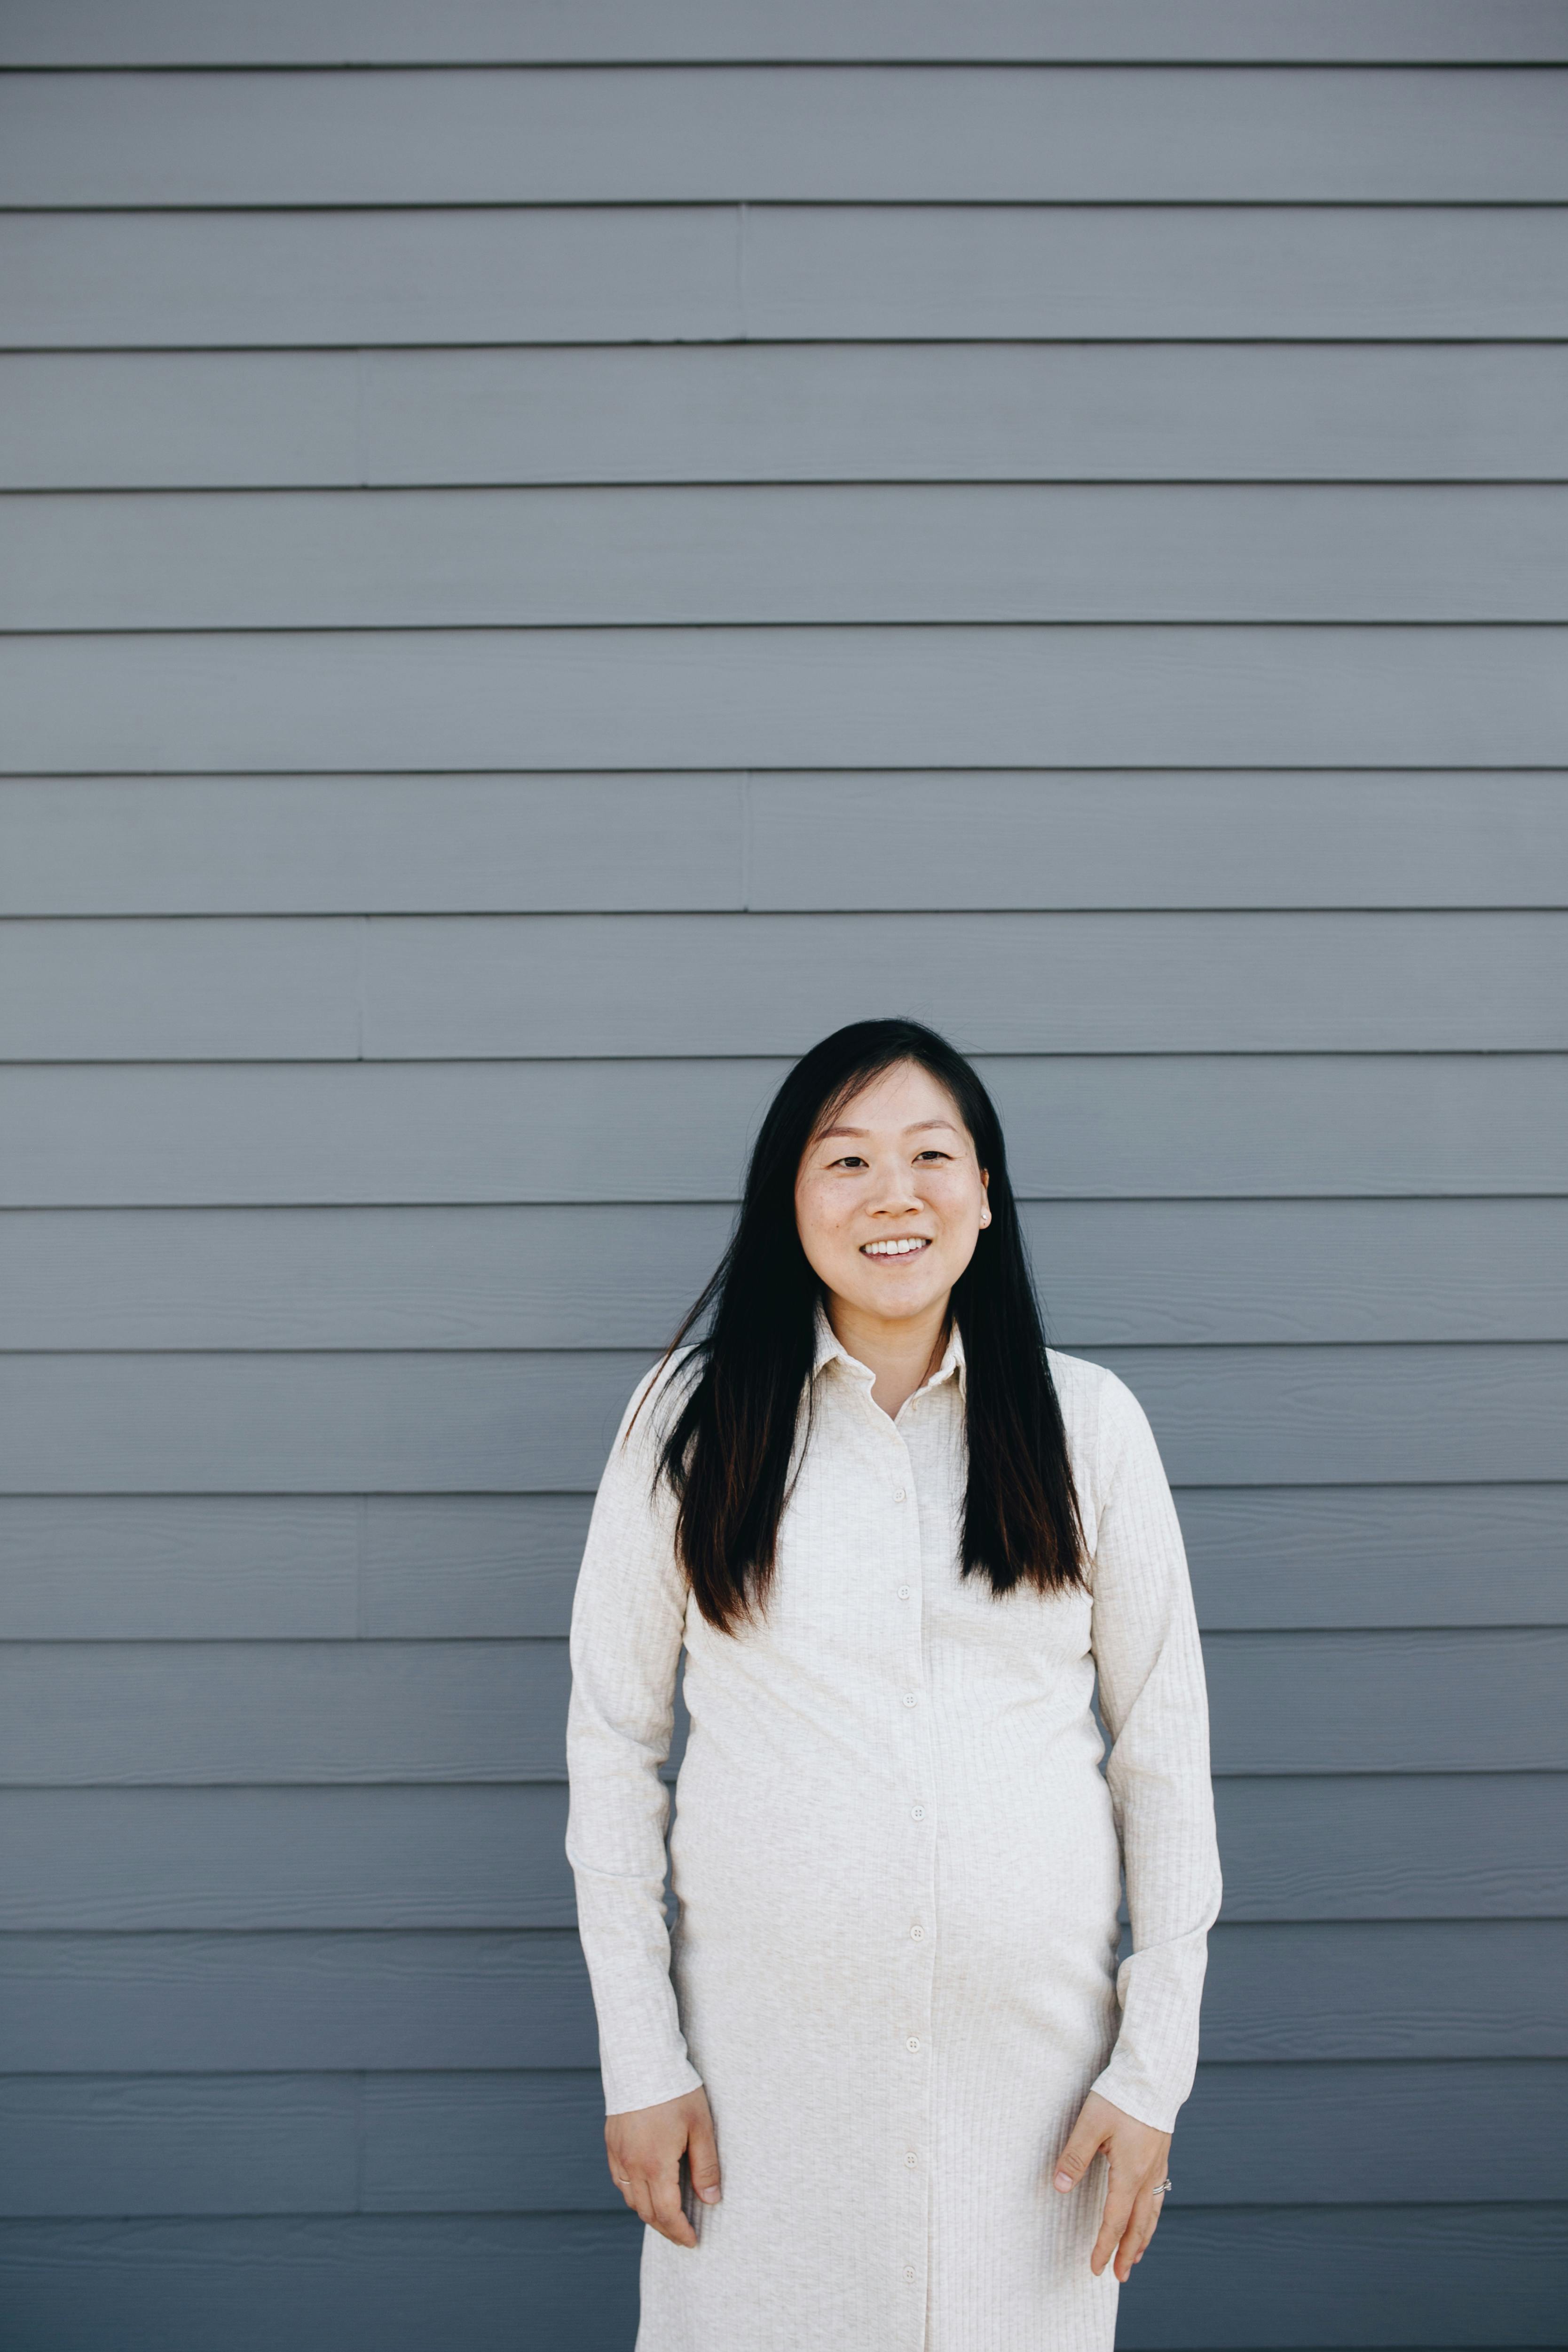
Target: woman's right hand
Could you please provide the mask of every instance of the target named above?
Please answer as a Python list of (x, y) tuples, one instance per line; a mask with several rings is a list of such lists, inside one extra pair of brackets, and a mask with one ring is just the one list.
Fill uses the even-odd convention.
[(687, 2153), (693, 2189), (705, 2204), (720, 2201), (721, 2183), (714, 2128), (705, 2088), (699, 2086), (675, 2098), (657, 2105), (607, 2116), (605, 2137), (611, 2172), (626, 2202), (645, 2222), (677, 2245), (691, 2247), (697, 2243), (696, 2234), (683, 2209), (679, 2176), (680, 2158)]

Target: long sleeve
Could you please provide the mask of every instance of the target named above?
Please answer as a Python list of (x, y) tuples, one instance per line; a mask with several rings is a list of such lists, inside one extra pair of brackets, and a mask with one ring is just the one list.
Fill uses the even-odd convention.
[(1170, 2131), (1194, 2082), (1207, 1932), (1220, 1907), (1221, 1880), (1210, 1776), (1207, 1687), (1196, 1615), (1179, 1522), (1152, 1431), (1139, 1401), (1110, 1373), (1102, 1391), (1098, 1455), (1099, 1509), (1093, 1574), (1092, 1646), (1098, 1671), (1101, 1710), (1113, 1743), (1104, 1768), (1121, 1842), (1134, 1949), (1117, 1971), (1120, 2031), (1109, 2062), (1092, 2087), (1122, 2109), (1158, 2129)]
[(570, 1634), (572, 1688), (567, 1735), (570, 1804), (566, 1848), (576, 1883), (580, 1927), (596, 2007), (606, 2111), (612, 2114), (664, 2102), (701, 2082), (687, 2055), (670, 1972), (670, 1943), (664, 1906), (669, 1793), (659, 1774), (672, 1743), (675, 1679), (683, 1637), (686, 1591), (674, 1551), (673, 1500), (664, 1487), (653, 1495), (655, 1397), (638, 1413), (629, 1444), (623, 1442), (646, 1380), (627, 1407), (596, 1497), (575, 1595)]

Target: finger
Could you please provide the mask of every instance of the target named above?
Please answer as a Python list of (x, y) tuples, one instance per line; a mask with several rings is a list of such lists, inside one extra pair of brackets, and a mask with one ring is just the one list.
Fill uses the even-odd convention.
[(1090, 2256), (1092, 2272), (1099, 2275), (1122, 2242), (1133, 2211), (1135, 2195), (1135, 2184), (1124, 2176), (1119, 2177), (1113, 2168), (1099, 2231)]
[(1103, 2144), (1103, 2134), (1081, 2116), (1058, 2160), (1054, 2177), (1054, 2187), (1064, 2192), (1075, 2187), (1087, 2170)]
[(632, 2177), (630, 2186), (622, 2189), (627, 2201), (643, 2223), (654, 2227), (654, 2210), (651, 2186), (644, 2174), (634, 2172)]
[(1135, 2263), (1141, 2259), (1158, 2226), (1162, 2212), (1164, 2199), (1154, 2194), (1152, 2188), (1141, 2196), (1134, 2210), (1134, 2221), (1141, 2233), (1133, 2259)]
[(1116, 2251), (1115, 2273), (1124, 2284), (1152, 2237), (1158, 2216), (1158, 2202), (1154, 2197), (1151, 2185), (1138, 2190), (1128, 2223)]
[(699, 2200), (706, 2204), (721, 2201), (722, 2185), (715, 2136), (711, 2122), (704, 2120), (694, 2125), (688, 2138), (688, 2161), (693, 2188)]
[(649, 2184), (652, 2200), (652, 2226), (673, 2242), (684, 2246), (695, 2246), (697, 2242), (695, 2230), (684, 2212), (680, 2194), (678, 2166), (652, 2179)]
[(1141, 2251), (1143, 2236), (1135, 2208), (1114, 2252), (1112, 2267), (1118, 2281), (1124, 2284)]

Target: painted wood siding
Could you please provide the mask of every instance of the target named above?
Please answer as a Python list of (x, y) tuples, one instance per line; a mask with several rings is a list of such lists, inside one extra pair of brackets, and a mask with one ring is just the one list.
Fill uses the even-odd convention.
[(789, 1057), (845, 1018), (913, 1010), (976, 1051), (1007, 1118), (1055, 1339), (1121, 1370), (1147, 1405), (1177, 1490), (1205, 1633), (1227, 1893), (1169, 2215), (1122, 2306), (1127, 2352), (1547, 2346), (1568, 2310), (1565, 1486), (1568, 1458), (1568, 18), (1553, 0), (7, 0), (0, 30), (0, 2306), (6, 2350), (631, 2352), (637, 2237), (604, 2173), (593, 2033), (563, 1853), (564, 1633), (589, 1499), (620, 1404), (723, 1243), (751, 1127)]

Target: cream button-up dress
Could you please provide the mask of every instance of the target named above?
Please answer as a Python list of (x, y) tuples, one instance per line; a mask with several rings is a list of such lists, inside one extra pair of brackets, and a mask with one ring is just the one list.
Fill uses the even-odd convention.
[[(661, 1396), (624, 1417), (594, 1507), (573, 1609), (568, 1841), (596, 2008), (607, 2112), (646, 2106), (706, 2084), (724, 2179), (720, 2205), (685, 2201), (699, 2240), (690, 2250), (644, 2231), (638, 2352), (1112, 2352), (1119, 2286), (1088, 2265), (1106, 2189), (1103, 2156), (1070, 2196), (1052, 2188), (1052, 2165), (1091, 2087), (1145, 2123), (1169, 2130), (1193, 2083), (1207, 1932), (1220, 1902), (1202, 1658), (1179, 1526), (1153, 1434), (1134, 1395), (1110, 1369), (1051, 1350), (1092, 1558), (1092, 1592), (995, 1594), (983, 1576), (960, 1576), (965, 1461), (963, 1347), (956, 1330), (937, 1373), (891, 1420), (820, 1310), (809, 1423), (765, 1618), (729, 1636), (712, 1628), (689, 1600), (673, 1548), (674, 1504), (652, 1490)], [(664, 1884), (674, 1682), (683, 1643), (690, 1726), (669, 1845), (676, 1923), (667, 1930)], [(1117, 1968), (1119, 1880), (1124, 1866), (1134, 1952)], [(1091, 1708), (1096, 1672), (1109, 1755)]]

